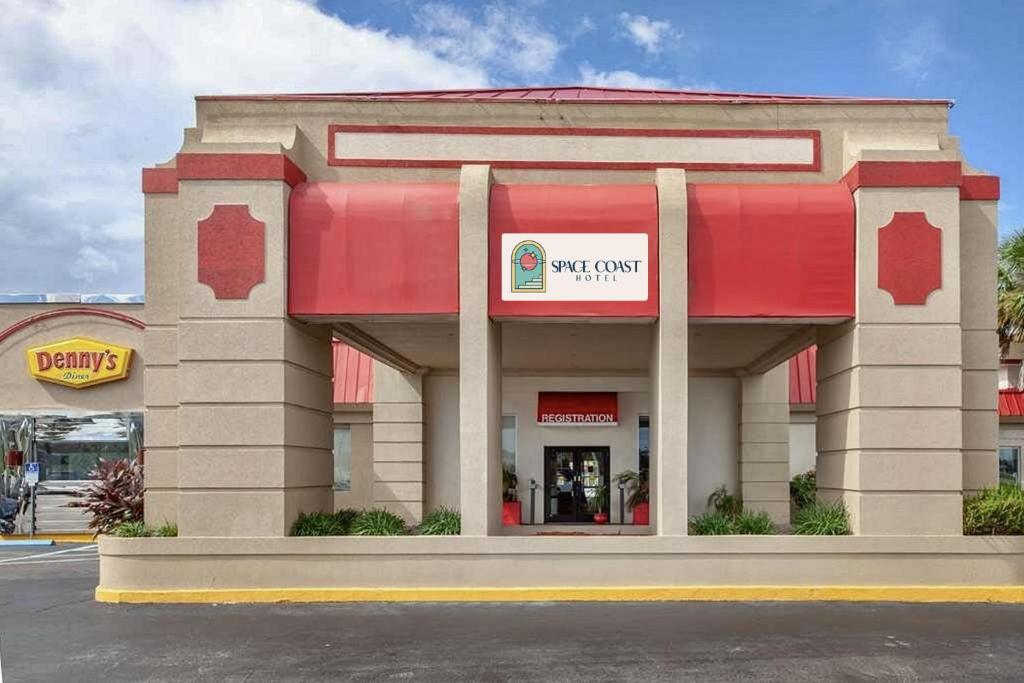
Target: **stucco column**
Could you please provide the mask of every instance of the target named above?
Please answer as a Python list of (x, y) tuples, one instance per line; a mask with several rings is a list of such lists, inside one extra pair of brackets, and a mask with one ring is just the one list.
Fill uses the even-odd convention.
[(178, 400), (177, 383), (178, 361), (178, 272), (180, 223), (176, 219), (178, 201), (176, 180), (162, 187), (154, 184), (145, 185), (145, 267), (146, 329), (144, 333), (145, 359), (144, 373), (145, 517), (147, 523), (154, 526), (178, 522)]
[(740, 435), (740, 493), (745, 509), (767, 512), (776, 524), (789, 523), (789, 441), (790, 413), (788, 385), (789, 381), (788, 363), (784, 363), (764, 373), (742, 378), (741, 388)]
[[(244, 154), (224, 154), (210, 165), (199, 148), (189, 161), (190, 176), (179, 179), (176, 218), (179, 237), (177, 274), (177, 415), (179, 531), (182, 536), (285, 536), (299, 513), (332, 509), (332, 361), (330, 328), (299, 323), (287, 317), (288, 201), (295, 174), (273, 174), (254, 180), (234, 180), (216, 176), (246, 177), (242, 170), (262, 168), (248, 162)], [(282, 156), (280, 168), (291, 162)]]
[(962, 477), (960, 223), (959, 193), (953, 177), (949, 186), (914, 187), (915, 178), (923, 178), (922, 184), (938, 185), (947, 166), (928, 165), (926, 153), (916, 153), (914, 163), (879, 168), (898, 172), (866, 174), (880, 167), (863, 169), (853, 187), (856, 216), (856, 320), (838, 327), (819, 328), (817, 414), (817, 484), (821, 498), (846, 502), (855, 534), (960, 534)]
[(379, 362), (374, 364), (373, 451), (373, 499), (375, 507), (387, 509), (400, 515), (410, 524), (418, 524), (424, 515), (424, 447), (422, 376), (398, 371)]
[(688, 448), (688, 286), (687, 197), (685, 172), (677, 169), (659, 169), (656, 173), (659, 210), (659, 290), (660, 314), (654, 328), (650, 368), (651, 378), (651, 469), (652, 521), (659, 535), (686, 535), (688, 531), (688, 487), (687, 470)]
[(963, 490), (968, 495), (998, 484), (998, 359), (994, 294), (996, 290), (996, 265), (998, 234), (997, 209), (998, 184), (994, 193), (983, 194), (984, 199), (963, 199), (960, 203), (961, 315), (963, 372), (962, 384), (963, 400)]
[(462, 167), (460, 179), (459, 312), (459, 411), (462, 534), (473, 536), (493, 535), (500, 531), (502, 471), (501, 454), (501, 324), (490, 320), (488, 303), (489, 197), (491, 179), (489, 166), (469, 165)]

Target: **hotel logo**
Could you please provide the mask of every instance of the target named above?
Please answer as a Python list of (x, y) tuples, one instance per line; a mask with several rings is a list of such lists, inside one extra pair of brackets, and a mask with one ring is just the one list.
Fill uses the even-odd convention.
[(542, 293), (547, 291), (547, 262), (544, 249), (537, 241), (525, 240), (518, 243), (512, 250), (512, 271), (511, 292), (516, 293)]

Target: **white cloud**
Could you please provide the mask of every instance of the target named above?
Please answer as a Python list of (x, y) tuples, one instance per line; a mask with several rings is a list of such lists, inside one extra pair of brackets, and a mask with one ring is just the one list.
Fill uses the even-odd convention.
[(109, 274), (117, 274), (119, 270), (119, 265), (115, 258), (91, 246), (84, 246), (79, 250), (72, 267), (71, 277), (86, 284), (92, 284), (98, 276)]
[(576, 40), (584, 35), (592, 32), (596, 29), (596, 25), (590, 17), (584, 14), (580, 19), (571, 33), (571, 40)]
[(674, 30), (670, 21), (666, 20), (653, 20), (644, 15), (632, 15), (626, 12), (621, 12), (618, 17), (627, 37), (638, 46), (642, 48), (650, 55), (656, 55), (660, 53), (666, 43), (677, 40), (682, 37), (682, 33)]
[(670, 89), (673, 85), (666, 79), (649, 76), (644, 76), (629, 70), (597, 71), (589, 64), (583, 63), (579, 68), (581, 84), (603, 87), (638, 89)]
[(881, 43), (882, 53), (892, 71), (910, 80), (921, 82), (927, 80), (936, 63), (950, 53), (940, 23), (933, 18), (929, 18), (909, 27), (902, 21), (892, 28), (898, 35), (891, 38), (882, 38)]
[(88, 285), (92, 291), (142, 291), (142, 196), (139, 189), (140, 168), (171, 157), (181, 144), (182, 129), (194, 123), (193, 94), (253, 92), (306, 92), (487, 86), (490, 78), (482, 66), (452, 59), (413, 38), (343, 21), (305, 0), (193, 0), (177, 3), (161, 0), (54, 0), (47, 2), (0, 0), (0, 165), (0, 291), (61, 291)]
[(555, 35), (545, 29), (534, 19), (504, 5), (493, 4), (483, 7), (479, 21), (467, 12), (448, 3), (432, 3), (424, 6), (416, 15), (416, 22), (423, 35), (423, 44), (438, 54), (459, 64), (472, 65), (485, 65), (495, 70), (528, 76), (545, 75), (552, 69), (562, 47)]

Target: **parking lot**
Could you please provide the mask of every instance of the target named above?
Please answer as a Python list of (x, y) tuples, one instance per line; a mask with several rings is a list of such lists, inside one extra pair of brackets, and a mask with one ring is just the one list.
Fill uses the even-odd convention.
[(95, 545), (0, 550), (0, 649), (4, 681), (103, 680), (422, 680), (426, 681), (503, 680), (741, 680), (813, 681), (825, 679), (942, 680), (1020, 680), (1024, 665), (1024, 606), (801, 603), (588, 603), (566, 604), (110, 605), (92, 601), (98, 573)]

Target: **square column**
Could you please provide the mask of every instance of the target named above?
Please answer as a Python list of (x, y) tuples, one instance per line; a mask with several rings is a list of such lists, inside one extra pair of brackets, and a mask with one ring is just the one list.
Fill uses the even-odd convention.
[(996, 310), (993, 297), (996, 287), (998, 237), (997, 218), (997, 202), (991, 196), (983, 200), (960, 200), (961, 315), (963, 374), (962, 382), (963, 402), (963, 489), (965, 495), (975, 494), (981, 489), (998, 485), (998, 340), (996, 332)]
[(912, 175), (904, 187), (858, 186), (853, 188), (856, 211), (856, 320), (838, 327), (819, 327), (817, 415), (817, 481), (820, 498), (843, 501), (851, 515), (852, 531), (857, 534), (962, 534), (961, 492), (962, 480), (960, 221), (959, 195), (957, 186), (914, 187)]
[(764, 373), (742, 378), (741, 388), (740, 447), (740, 493), (745, 509), (767, 512), (776, 524), (789, 523), (789, 439), (790, 419), (788, 363), (784, 363)]
[(502, 500), (501, 423), (502, 360), (500, 324), (490, 319), (488, 296), (490, 167), (482, 165), (462, 166), (460, 181), (459, 300), (459, 412), (462, 534), (470, 536), (494, 535), (500, 532)]
[(688, 447), (688, 279), (687, 196), (685, 171), (677, 169), (658, 169), (656, 173), (659, 213), (659, 290), (660, 314), (654, 328), (650, 366), (651, 380), (651, 467), (650, 478), (652, 523), (660, 535), (686, 535), (688, 531), (688, 482), (687, 469)]
[(424, 447), (422, 376), (398, 371), (377, 361), (374, 365), (373, 447), (373, 507), (383, 508), (400, 515), (410, 524), (418, 524), (424, 515)]

